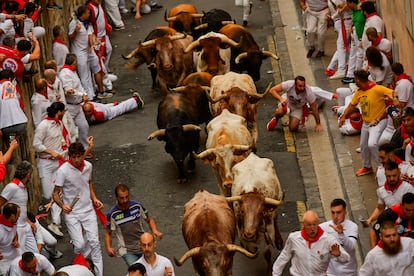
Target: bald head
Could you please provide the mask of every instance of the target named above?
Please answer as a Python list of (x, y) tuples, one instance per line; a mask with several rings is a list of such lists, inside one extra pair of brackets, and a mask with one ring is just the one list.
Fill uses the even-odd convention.
[(140, 242), (145, 243), (154, 242), (155, 240), (155, 239), (152, 233), (146, 232), (145, 232), (141, 235), (140, 240)]
[(145, 259), (148, 260), (149, 260), (154, 257), (155, 253), (156, 244), (154, 236), (150, 233), (149, 232), (145, 232), (141, 235), (140, 239), (139, 244), (141, 251), (143, 254)]
[(306, 211), (303, 217), (303, 218), (302, 222), (304, 223), (306, 222), (311, 223), (315, 222), (319, 224), (320, 221), (318, 215), (315, 211), (311, 210), (307, 211)]
[(319, 218), (316, 212), (312, 210), (308, 210), (310, 211), (306, 211), (303, 217), (302, 223), (305, 231), (310, 238), (315, 238), (318, 232), (318, 226), (320, 222)]
[(42, 91), (46, 89), (47, 85), (47, 83), (45, 79), (44, 78), (40, 78), (35, 81), (35, 87), (36, 91)]
[(92, 116), (93, 112), (94, 109), (93, 104), (89, 103), (91, 102), (87, 102), (83, 104), (83, 111), (85, 115), (86, 118), (88, 119)]

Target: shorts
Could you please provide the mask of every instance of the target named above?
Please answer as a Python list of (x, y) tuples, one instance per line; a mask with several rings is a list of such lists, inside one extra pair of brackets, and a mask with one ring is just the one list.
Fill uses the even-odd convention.
[(90, 65), (90, 69), (93, 75), (94, 74), (98, 73), (103, 70), (102, 69), (100, 65), (99, 59), (95, 52), (93, 52), (88, 55), (88, 61)]

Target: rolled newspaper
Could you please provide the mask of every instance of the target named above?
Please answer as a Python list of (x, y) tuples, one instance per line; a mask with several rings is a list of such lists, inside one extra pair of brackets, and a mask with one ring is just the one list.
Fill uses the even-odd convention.
[(80, 197), (79, 193), (77, 196), (76, 194), (76, 196), (72, 201), (70, 205), (70, 206), (73, 210), (74, 205), (79, 201)]

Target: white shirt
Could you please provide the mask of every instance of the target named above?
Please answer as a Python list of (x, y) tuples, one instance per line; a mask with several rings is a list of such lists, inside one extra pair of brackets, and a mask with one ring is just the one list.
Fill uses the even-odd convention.
[(325, 233), (323, 234), (318, 241), (312, 243), (310, 248), (308, 248), (307, 242), (301, 235), (301, 231), (297, 231), (290, 234), (289, 235), (284, 247), (282, 251), (273, 265), (272, 274), (273, 276), (282, 275), (283, 270), (287, 263), (291, 260), (291, 266), (289, 270), (290, 274), (294, 276), (315, 275), (321, 276), (322, 275), (327, 275), (328, 266), (331, 259), (336, 258), (339, 262), (344, 263), (348, 262), (350, 258), (349, 254), (340, 246), (341, 254), (339, 257), (335, 257), (330, 254), (330, 249), (332, 245), (338, 243), (334, 236)]
[(301, 108), (307, 103), (311, 104), (316, 100), (316, 96), (315, 95), (312, 91), (311, 87), (310, 87), (306, 85), (306, 87), (305, 92), (298, 94), (297, 94), (294, 80), (290, 80), (282, 82), (282, 87), (283, 89), (286, 93), (286, 97), (290, 106), (292, 106), (296, 108)]
[(364, 262), (360, 269), (359, 274), (361, 276), (392, 276), (396, 275), (401, 276), (410, 276), (414, 275), (414, 239), (409, 238), (405, 237), (400, 237), (402, 247), (401, 251), (397, 254), (392, 256), (386, 254), (378, 245), (368, 252)]
[(170, 260), (167, 258), (156, 253), (154, 253), (156, 256), (156, 260), (154, 266), (152, 266), (148, 263), (146, 261), (144, 257), (145, 256), (143, 256), (136, 261), (136, 263), (140, 263), (144, 265), (146, 269), (148, 276), (164, 276), (165, 268), (166, 267), (171, 267), (173, 274), (171, 275), (175, 276), (174, 268)]
[(391, 83), (393, 82), (393, 75), (392, 71), (391, 66), (387, 58), (384, 54), (384, 53), (380, 52), (382, 57), (382, 63), (383, 69), (382, 71), (379, 67), (369, 66), (369, 70), (370, 74), (369, 78), (373, 80), (375, 82), (381, 82), (381, 85), (386, 86), (386, 87)]
[(93, 7), (95, 16), (96, 16), (97, 33), (96, 36), (100, 39), (105, 36), (106, 36), (106, 22), (104, 18), (105, 14), (101, 4), (97, 7), (94, 5), (89, 5)]
[(65, 64), (66, 56), (69, 52), (69, 50), (66, 44), (63, 44), (58, 42), (54, 42), (52, 45), (52, 54), (57, 63), (57, 71), (59, 72), (60, 70), (63, 66)]
[(401, 185), (398, 188), (398, 189), (393, 192), (386, 190), (384, 186), (377, 189), (378, 203), (378, 204), (382, 204), (389, 208), (391, 206), (396, 204), (401, 203), (403, 195), (408, 192), (414, 193), (414, 187), (410, 184), (404, 181), (403, 181)]
[(12, 245), (12, 242), (17, 232), (17, 228), (15, 225), (12, 227), (7, 226), (3, 224), (0, 224), (0, 251), (3, 257), (4, 258), (0, 260), (0, 263), (5, 262), (11, 261), (20, 256), (21, 254), (20, 250)]
[(55, 102), (59, 101), (64, 103), (66, 106), (67, 104), (63, 87), (61, 80), (56, 76), (55, 81), (53, 84), (49, 84), (48, 82), (47, 90), (48, 98), (52, 103)]
[[(376, 178), (378, 186), (380, 187), (384, 186), (385, 182), (386, 182), (385, 169), (382, 164), (379, 166), (378, 166), (376, 174)], [(406, 161), (404, 161), (400, 163), (399, 162), (398, 166), (402, 175), (407, 173), (409, 168), (411, 167), (410, 163)], [(409, 145), (409, 143), (406, 148), (407, 149)], [(405, 158), (405, 160), (410, 160), (406, 158)]]
[(1, 193), (1, 197), (3, 197), (8, 202), (17, 204), (20, 208), (21, 210), (20, 215), (18, 221), (18, 225), (26, 225), (27, 223), (27, 207), (28, 195), (27, 190), (24, 184), (20, 181), (19, 180), (19, 184), (16, 184), (12, 182), (6, 185), (4, 189), (3, 189)]
[(358, 225), (351, 221), (347, 219), (343, 221), (342, 225), (344, 229), (344, 234), (339, 234), (331, 227), (328, 225), (334, 225), (332, 220), (320, 224), (320, 226), (325, 232), (334, 236), (350, 256), (350, 261), (346, 263), (342, 263), (338, 262), (335, 258), (331, 259), (327, 271), (328, 275), (339, 275), (343, 276), (347, 275), (351, 276), (357, 276), (357, 265), (356, 254), (355, 249), (358, 238)]
[(3, 43), (3, 39), (7, 36), (12, 36), (14, 37), (16, 33), (15, 34), (14, 24), (12, 19), (7, 19), (2, 23), (0, 25), (0, 29), (2, 29), (4, 33), (0, 36), (0, 41), (1, 45)]
[(73, 206), (71, 214), (76, 215), (81, 215), (90, 212), (94, 212), (92, 201), (90, 197), (90, 190), (89, 181), (91, 180), (92, 170), (92, 165), (89, 161), (84, 161), (84, 167), (82, 172), (73, 166), (68, 162), (64, 163), (57, 171), (56, 176), (55, 185), (62, 188), (62, 199), (64, 203), (70, 205), (73, 201), (75, 197), (79, 195), (80, 197), (77, 203)]
[(407, 103), (407, 106), (414, 108), (414, 86), (409, 79), (401, 79), (400, 80), (396, 82), (396, 84), (395, 91), (399, 101)]
[(63, 68), (59, 73), (59, 79), (61, 80), (64, 91), (66, 91), (72, 89), (75, 91), (74, 94), (71, 94), (65, 93), (65, 95), (67, 103), (72, 104), (78, 104), (82, 102), (82, 96), (86, 93), (81, 84), (81, 82), (76, 72), (71, 70), (67, 68)]
[(5, 81), (0, 83), (0, 129), (23, 123), (27, 123), (27, 118), (20, 106), (18, 95), (16, 91), (15, 86), (9, 81)]
[(47, 258), (40, 254), (36, 253), (34, 253), (35, 257), (37, 260), (36, 273), (29, 273), (22, 270), (19, 265), (19, 261), (21, 260), (21, 257), (14, 259), (10, 267), (8, 275), (13, 276), (29, 276), (40, 275), (42, 271), (43, 272), (47, 273), (48, 275), (52, 275), (56, 272), (54, 267)]
[(82, 265), (69, 265), (59, 269), (58, 272), (65, 272), (71, 276), (94, 276), (94, 274), (86, 267)]
[(63, 155), (62, 142), (66, 141), (64, 140), (62, 129), (63, 129), (63, 123), (61, 122), (60, 124), (52, 120), (48, 120), (44, 119), (40, 123), (36, 129), (35, 128), (35, 133), (33, 141), (33, 146), (35, 150), (39, 155), (40, 158), (49, 158), (53, 157), (49, 154), (44, 152), (46, 149), (50, 149)]
[(364, 54), (367, 48), (371, 46), (371, 42), (368, 39), (368, 38), (366, 34), (366, 30), (371, 27), (372, 27), (376, 29), (378, 33), (381, 33), (381, 35), (384, 35), (385, 33), (384, 23), (381, 17), (377, 15), (375, 15), (367, 18), (365, 23), (364, 28), (363, 34), (361, 40), (362, 46), (364, 50)]
[(39, 93), (36, 92), (32, 94), (31, 101), (32, 113), (33, 121), (36, 129), (40, 123), (47, 115), (47, 108), (50, 107), (51, 103), (48, 98), (47, 98), (43, 95)]
[(89, 41), (88, 36), (89, 38), (89, 35), (93, 34), (93, 28), (91, 24), (88, 24), (86, 29), (84, 25), (84, 24), (76, 19), (77, 20), (72, 20), (69, 25), (69, 29), (68, 34), (70, 35), (74, 33), (76, 26), (78, 22), (80, 23), (81, 27), (73, 41), (71, 41), (71, 52), (75, 53), (77, 55), (81, 54), (86, 55), (90, 52)]

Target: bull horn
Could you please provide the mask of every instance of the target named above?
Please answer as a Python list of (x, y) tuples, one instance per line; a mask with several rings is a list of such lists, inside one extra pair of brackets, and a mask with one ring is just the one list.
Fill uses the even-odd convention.
[(269, 92), (272, 85), (272, 82), (270, 82), (266, 88), (265, 92), (261, 94), (256, 93), (256, 94), (249, 95), (249, 98), (254, 100), (255, 101), (259, 99), (261, 99), (265, 97), (268, 93)]
[(232, 145), (232, 148), (233, 152), (238, 151), (243, 152), (248, 150), (252, 148), (251, 147), (250, 145)]
[(169, 17), (165, 19), (167, 22), (175, 21), (177, 17), (175, 16), (171, 17)]
[(205, 23), (201, 24), (195, 27), (194, 30), (198, 30), (207, 28), (208, 27), (208, 23)]
[(154, 45), (156, 42), (156, 40), (154, 39), (146, 41), (142, 43), (141, 42), (141, 46), (145, 47), (146, 46)]
[(228, 99), (229, 97), (229, 96), (225, 94), (221, 95), (216, 99), (213, 99), (209, 93), (209, 92), (206, 91), (207, 99), (208, 97), (209, 102), (213, 104), (218, 102), (223, 99)]
[(193, 256), (198, 255), (200, 251), (200, 247), (196, 247), (189, 250), (178, 260), (174, 257), (174, 261), (177, 266), (182, 266), (187, 259)]
[(269, 82), (268, 86), (266, 87), (265, 92), (262, 94), (264, 98), (265, 94), (266, 96), (267, 94), (270, 90), (272, 86), (272, 82)]
[(244, 52), (240, 54), (235, 58), (235, 63), (238, 64), (239, 64), (240, 60), (244, 58), (247, 58), (248, 55), (247, 52)]
[(151, 140), (159, 136), (164, 136), (166, 131), (165, 129), (161, 129), (157, 130), (152, 133), (148, 136), (147, 140)]
[(231, 21), (221, 21), (222, 26), (223, 25), (232, 24), (235, 22)]
[(265, 203), (268, 204), (276, 206), (276, 207), (282, 205), (283, 203), (282, 201), (273, 199), (274, 198), (267, 198), (266, 196), (265, 201)]
[(192, 50), (200, 45), (200, 43), (197, 39), (196, 41), (194, 41), (186, 48), (184, 52), (187, 53), (191, 52)]
[(235, 41), (231, 39), (226, 36), (221, 36), (221, 41), (222, 43), (226, 43), (233, 47), (239, 47), (241, 45), (241, 41), (238, 43)]
[(227, 244), (227, 249), (230, 251), (236, 251), (241, 253), (250, 258), (255, 258), (257, 255), (259, 251), (258, 249), (255, 253), (252, 253), (245, 249), (240, 246), (233, 244)]
[(152, 62), (151, 64), (147, 65), (147, 68), (154, 68), (155, 70), (156, 66), (156, 63)]
[[(126, 56), (122, 55), (124, 54), (121, 55), (123, 59), (127, 60), (130, 59), (135, 56), (136, 52), (137, 53), (139, 49), (139, 47), (137, 47)], [(141, 45), (141, 41), (137, 44), (140, 45)]]
[(201, 87), (205, 92), (209, 93), (209, 92), (211, 88), (208, 86), (201, 86)]
[(182, 126), (184, 132), (189, 131), (201, 131), (201, 128), (199, 126), (192, 124), (187, 124)]
[(215, 149), (209, 149), (205, 150), (199, 154), (194, 153), (193, 156), (198, 159), (202, 159), (206, 157), (215, 152)]
[(181, 87), (172, 88), (169, 90), (173, 92), (177, 92), (179, 93), (185, 91), (186, 87), (187, 86), (179, 86)]
[(191, 17), (196, 18), (200, 18), (204, 17), (204, 14), (196, 13), (192, 14), (191, 13)]
[(180, 33), (170, 36), (170, 40), (174, 40), (181, 39), (186, 37), (186, 34)]
[(269, 51), (262, 51), (263, 55), (274, 58), (274, 59), (279, 60), (279, 57), (275, 54)]
[(226, 201), (230, 203), (230, 202), (239, 201), (241, 200), (241, 196), (240, 195), (238, 196), (226, 197)]

